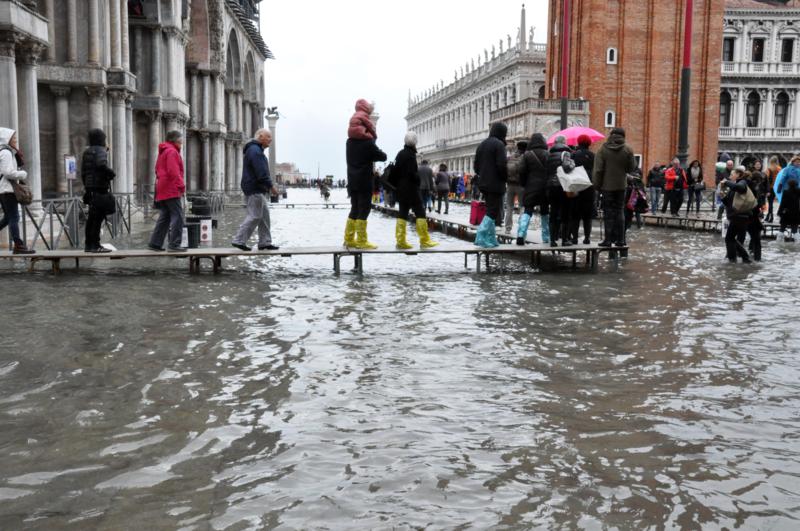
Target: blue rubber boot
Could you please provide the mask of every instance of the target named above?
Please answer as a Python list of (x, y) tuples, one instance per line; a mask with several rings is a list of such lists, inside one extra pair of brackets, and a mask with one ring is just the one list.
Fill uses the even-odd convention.
[(485, 215), (476, 232), (476, 235), (474, 244), (479, 247), (490, 247), (487, 238), (489, 229), (489, 225), (492, 220)]
[(549, 215), (541, 215), (541, 234), (543, 243), (550, 243), (550, 230)]
[(489, 221), (489, 226), (487, 230), (486, 237), (486, 241), (487, 245), (484, 247), (495, 247), (499, 246), (497, 239), (496, 227), (495, 220), (487, 217)]
[(518, 232), (516, 241), (517, 245), (524, 246), (525, 244), (527, 233), (531, 219), (530, 215), (524, 212), (520, 217), (518, 227)]

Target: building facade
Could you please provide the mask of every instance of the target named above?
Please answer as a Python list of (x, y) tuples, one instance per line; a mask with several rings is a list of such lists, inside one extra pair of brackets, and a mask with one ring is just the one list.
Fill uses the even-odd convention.
[[(685, 1), (625, 0), (583, 0), (572, 3), (569, 59), (570, 73), (567, 91), (570, 98), (589, 100), (591, 108), (589, 123), (593, 129), (607, 133), (615, 126), (623, 126), (627, 132), (627, 138), (643, 166), (668, 162), (677, 153)], [(690, 160), (696, 158), (710, 165), (716, 161), (719, 129), (719, 98), (724, 0), (694, 0), (691, 100), (689, 135)], [(550, 0), (549, 9), (546, 97), (557, 98), (561, 92), (561, 80), (563, 0)]]
[(492, 120), (492, 111), (544, 95), (545, 45), (533, 43), (533, 30), (528, 31), (525, 19), (526, 15), (523, 6), (516, 40), (509, 35), (490, 50), (485, 48), (483, 55), (469, 61), (455, 73), (453, 82), (445, 85), (442, 81), (422, 94), (408, 98), (407, 128), (418, 133), (418, 153), (435, 164), (446, 163), (451, 171), (472, 173), (472, 163), (477, 146), (486, 136)]
[[(36, 196), (57, 196), (67, 191), (63, 157), (83, 153), (89, 128), (103, 128), (107, 133), (113, 167), (118, 175), (114, 182), (115, 193), (152, 192), (157, 147), (169, 129), (185, 131), (184, 155), (188, 190), (220, 190), (237, 188), (244, 143), (262, 123), (265, 106), (264, 63), (271, 55), (258, 32), (258, 0), (0, 0), (0, 66), (3, 84), (17, 86), (16, 97), (0, 108), (0, 124), (19, 129), (20, 146), (26, 155), (26, 164)], [(16, 69), (16, 82), (10, 81), (12, 66)]]
[(719, 151), (729, 153), (738, 164), (748, 165), (758, 158), (766, 165), (770, 156), (778, 154), (783, 166), (795, 154), (800, 152), (800, 110), (798, 106), (798, 93), (800, 89), (800, 1), (756, 0), (727, 0), (724, 21), (720, 99)]

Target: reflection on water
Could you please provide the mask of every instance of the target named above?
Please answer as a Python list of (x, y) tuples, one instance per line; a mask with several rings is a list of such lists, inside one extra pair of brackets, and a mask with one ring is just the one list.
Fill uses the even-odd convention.
[[(21, 274), (0, 271), (4, 287), (0, 343), (0, 529), (197, 529), (454, 527), (683, 528), (796, 529), (800, 491), (800, 387), (799, 334), (792, 320), (798, 295), (796, 249), (770, 242), (762, 266), (728, 267), (718, 237), (647, 229), (631, 236), (634, 252), (618, 273), (477, 275), (465, 271), (460, 257), (368, 257), (366, 277), (333, 276), (328, 258), (232, 260), (225, 275), (189, 276), (181, 262), (98, 263), (80, 272)], [(344, 211), (275, 210), (276, 241), (301, 245), (339, 242)], [(370, 238), (388, 246), (393, 235), (393, 220), (373, 217)], [(221, 232), (229, 235), (244, 212), (230, 209)], [(149, 228), (143, 225), (130, 244), (143, 242)], [(298, 198), (315, 201), (312, 193), (292, 192)]]

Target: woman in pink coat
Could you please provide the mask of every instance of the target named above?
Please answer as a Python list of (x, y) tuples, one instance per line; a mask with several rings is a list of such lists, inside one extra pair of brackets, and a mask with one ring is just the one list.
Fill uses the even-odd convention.
[(156, 251), (162, 251), (165, 238), (169, 232), (168, 250), (173, 252), (186, 251), (181, 245), (183, 226), (183, 211), (181, 200), (186, 190), (184, 178), (184, 165), (180, 152), (183, 142), (183, 135), (178, 131), (169, 131), (165, 142), (159, 145), (159, 152), (156, 164), (156, 179), (155, 201), (160, 213), (147, 248)]

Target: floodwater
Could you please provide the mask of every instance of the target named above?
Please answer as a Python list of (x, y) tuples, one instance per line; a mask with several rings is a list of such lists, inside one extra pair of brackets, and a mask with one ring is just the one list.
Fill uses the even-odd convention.
[[(347, 273), (334, 277), (331, 258), (245, 258), (228, 261), (224, 275), (188, 275), (185, 261), (102, 262), (57, 276), (0, 264), (3, 309), (0, 318), (0, 529), (427, 529), (546, 528), (585, 529), (797, 529), (800, 525), (800, 334), (796, 321), (800, 245), (768, 242), (762, 265), (727, 265), (719, 236), (647, 228), (630, 234), (631, 256), (616, 272), (605, 265), (597, 275), (566, 271), (525, 274), (521, 264), (505, 275), (465, 271), (462, 256), (366, 257), (364, 278)], [(286, 245), (339, 244), (345, 210), (273, 210), (276, 243)], [(393, 239), (393, 219), (371, 216), (371, 238), (387, 246)], [(223, 245), (244, 211), (230, 208), (215, 241)], [(124, 245), (142, 245), (150, 227), (142, 224)], [(291, 201), (319, 201), (315, 192), (290, 191)]]

